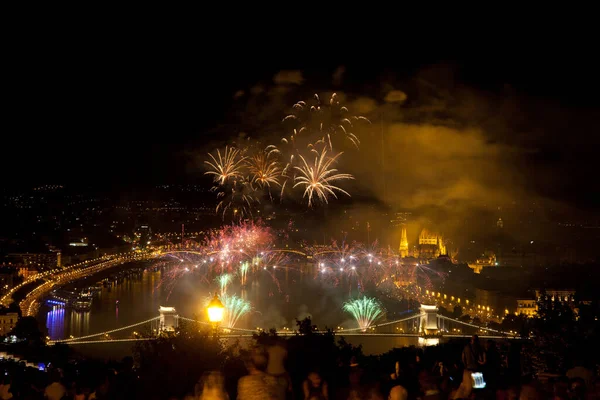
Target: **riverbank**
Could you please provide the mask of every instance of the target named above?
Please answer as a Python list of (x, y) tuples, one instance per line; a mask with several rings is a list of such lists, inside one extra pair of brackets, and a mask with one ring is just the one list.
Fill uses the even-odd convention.
[(40, 299), (42, 299), (52, 290), (63, 286), (78, 279), (92, 275), (103, 270), (135, 260), (142, 260), (147, 258), (147, 254), (135, 253), (128, 253), (112, 257), (104, 257), (92, 262), (86, 262), (82, 265), (74, 265), (47, 276), (44, 282), (38, 285), (26, 295), (24, 299), (19, 304), (23, 316), (35, 316), (40, 306)]

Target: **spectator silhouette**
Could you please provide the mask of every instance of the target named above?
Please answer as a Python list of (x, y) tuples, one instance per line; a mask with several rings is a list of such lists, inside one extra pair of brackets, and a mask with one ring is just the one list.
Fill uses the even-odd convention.
[(252, 352), (251, 356), (246, 365), (248, 370), (249, 374), (241, 378), (238, 383), (238, 389), (237, 400), (278, 400), (276, 383), (275, 379), (266, 373), (267, 366), (268, 362), (266, 354), (257, 349)]
[(481, 362), (483, 362), (482, 353), (479, 342), (479, 339), (477, 335), (473, 335), (469, 344), (464, 347), (462, 355), (462, 361), (466, 369), (473, 371), (477, 371), (479, 368)]
[(57, 372), (53, 372), (51, 376), (52, 376), (52, 383), (46, 387), (44, 392), (44, 396), (50, 400), (61, 400), (66, 393), (67, 392), (65, 386), (60, 383), (60, 376)]
[(305, 400), (313, 399), (324, 400), (328, 400), (329, 396), (328, 393), (328, 387), (327, 382), (325, 382), (317, 371), (313, 371), (308, 374), (307, 379), (303, 383), (303, 391)]

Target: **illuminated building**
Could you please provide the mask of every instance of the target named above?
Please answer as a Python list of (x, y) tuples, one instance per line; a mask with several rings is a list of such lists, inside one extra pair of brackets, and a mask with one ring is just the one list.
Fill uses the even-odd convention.
[[(536, 297), (538, 301), (566, 302), (574, 302), (575, 290), (573, 289), (545, 289), (545, 291), (540, 290), (536, 290)], [(541, 299), (543, 295), (545, 298)]]
[(438, 246), (439, 248), (439, 255), (447, 255), (447, 250), (446, 246), (443, 241), (443, 240), (442, 236), (439, 240)]
[(423, 229), (419, 237), (419, 241), (416, 252), (415, 257), (422, 259), (432, 259), (447, 254), (446, 247), (443, 242), (443, 237), (435, 233), (431, 232), (426, 229)]
[[(134, 233), (134, 243), (140, 248), (146, 248), (151, 242), (151, 236), (152, 232), (150, 226), (147, 224), (141, 224)], [(182, 241), (183, 239), (183, 230), (182, 232)]]
[(588, 305), (592, 302), (588, 299), (575, 299), (576, 290), (569, 288), (562, 288), (560, 289), (552, 288), (542, 290), (538, 289), (535, 290), (538, 309), (545, 310), (553, 309), (556, 307), (560, 308), (565, 306), (570, 308), (574, 313), (577, 319), (579, 315), (579, 304), (584, 304)]
[(24, 278), (24, 279), (28, 279), (30, 277), (39, 273), (39, 272), (35, 266), (28, 266), (20, 265), (18, 269), (18, 276), (20, 276)]
[(58, 267), (61, 267), (61, 254), (60, 250), (55, 252), (43, 253), (14, 253), (8, 254), (7, 258), (12, 262), (17, 264), (21, 264), (27, 266), (32, 266), (40, 268), (46, 268), (50, 269)]
[(438, 238), (437, 234), (431, 233), (426, 229), (423, 229), (419, 237), (419, 245), (436, 245), (437, 247), (438, 242)]
[(530, 318), (532, 318), (537, 315), (538, 305), (536, 300), (528, 299), (517, 299), (517, 314), (522, 314)]
[(473, 269), (474, 273), (480, 274), (484, 267), (495, 267), (499, 265), (495, 253), (491, 251), (486, 251), (483, 255), (475, 260), (475, 262), (469, 262), (468, 264), (469, 268)]
[(404, 258), (413, 256), (412, 257), (423, 260), (429, 260), (437, 258), (440, 256), (448, 255), (447, 249), (442, 236), (431, 232), (426, 229), (423, 229), (419, 237), (418, 245), (414, 247), (412, 251), (409, 251), (409, 247), (407, 237), (406, 229), (403, 225), (402, 229), (401, 238), (399, 249), (400, 256)]
[(3, 336), (7, 335), (15, 326), (17, 322), (18, 318), (18, 313), (6, 313), (8, 314), (0, 315), (0, 335)]
[(408, 257), (409, 253), (408, 241), (407, 238), (406, 227), (402, 227), (401, 239), (399, 249), (399, 253), (402, 258), (404, 258)]

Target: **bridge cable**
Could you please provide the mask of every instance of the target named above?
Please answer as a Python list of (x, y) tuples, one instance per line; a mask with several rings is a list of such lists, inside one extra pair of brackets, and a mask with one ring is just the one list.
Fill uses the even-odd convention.
[(438, 314), (438, 317), (444, 319), (461, 324), (468, 326), (473, 327), (480, 329), (498, 333), (510, 336), (510, 333), (490, 328), (487, 328), (480, 326), (472, 324), (458, 320), (444, 316)]
[[(211, 325), (210, 323), (203, 321), (194, 320), (189, 318), (179, 316), (176, 318), (186, 321), (198, 323), (198, 324)], [(259, 330), (254, 330), (241, 328), (237, 328), (231, 327), (233, 328), (227, 327), (223, 327), (220, 329), (225, 329), (239, 331), (256, 333)]]
[(147, 323), (160, 319), (160, 316), (158, 316), (147, 320), (126, 326), (103, 332), (74, 338), (65, 339), (61, 340), (51, 341), (51, 343), (58, 343), (71, 342), (98, 336), (112, 333), (128, 329)]
[[(420, 317), (422, 315), (420, 314), (416, 314), (416, 315), (402, 319), (383, 323), (370, 326), (369, 328), (375, 328), (389, 325), (402, 322)], [(360, 328), (356, 328), (344, 329), (345, 332), (350, 331), (363, 330), (363, 328), (358, 327)], [(335, 331), (338, 332), (340, 331)]]

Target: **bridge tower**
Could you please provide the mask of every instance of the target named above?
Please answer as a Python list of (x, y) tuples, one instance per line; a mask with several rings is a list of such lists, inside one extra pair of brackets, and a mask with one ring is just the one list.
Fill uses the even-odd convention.
[(438, 310), (437, 306), (433, 305), (428, 305), (422, 304), (420, 307), (421, 314), (420, 317), (420, 324), (419, 328), (420, 334), (419, 341), (419, 345), (426, 346), (439, 344), (439, 337), (437, 337), (438, 332), (439, 328), (438, 323), (438, 316), (437, 314)]
[(168, 307), (160, 306), (159, 309), (160, 316), (158, 332), (174, 332), (178, 325), (178, 315), (174, 307)]

